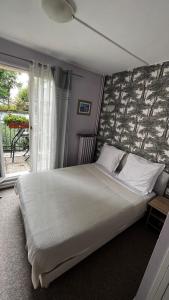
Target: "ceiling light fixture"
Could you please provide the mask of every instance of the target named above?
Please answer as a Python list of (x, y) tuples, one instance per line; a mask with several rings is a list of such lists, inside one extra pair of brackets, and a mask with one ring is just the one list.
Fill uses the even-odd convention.
[(62, 23), (68, 22), (72, 20), (76, 11), (75, 7), (65, 0), (42, 0), (41, 2), (44, 10), (50, 19), (51, 19), (57, 22)]
[(75, 16), (76, 10), (73, 0), (41, 0), (42, 6), (42, 7), (50, 19), (51, 19), (57, 22), (62, 23), (68, 22), (74, 19), (75, 20), (79, 23), (95, 33), (103, 38), (112, 44), (116, 46), (131, 56), (138, 60), (142, 63), (146, 65), (149, 65), (149, 63), (143, 59), (116, 42), (87, 23)]

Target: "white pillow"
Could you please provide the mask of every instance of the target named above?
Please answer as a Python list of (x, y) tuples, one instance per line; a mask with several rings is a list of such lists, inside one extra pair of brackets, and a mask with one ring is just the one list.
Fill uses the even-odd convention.
[(157, 163), (153, 163), (143, 158), (133, 154), (129, 154), (125, 165), (121, 171), (118, 176), (118, 178), (127, 184), (146, 194), (152, 191), (158, 177), (162, 172), (166, 165)]
[(113, 146), (112, 146), (105, 144), (104, 145), (101, 152), (99, 159), (98, 158), (97, 163), (101, 165), (106, 168), (109, 172), (114, 172), (118, 166), (120, 162), (120, 161), (125, 153), (125, 152), (122, 151)]

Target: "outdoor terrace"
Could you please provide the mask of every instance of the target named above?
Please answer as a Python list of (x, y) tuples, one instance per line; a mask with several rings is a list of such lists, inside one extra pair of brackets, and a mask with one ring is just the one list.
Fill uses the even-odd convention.
[[(29, 147), (29, 125), (28, 120), (26, 123), (13, 121), (7, 124), (4, 121), (4, 115), (10, 116), (11, 119), (12, 115), (13, 114), (8, 114), (4, 112), (0, 112), (0, 123), (2, 135), (3, 148), (4, 158), (5, 174), (8, 175), (12, 174), (13, 175), (16, 173), (22, 173), (30, 170)], [(15, 117), (23, 118), (23, 114), (17, 113), (15, 111)]]
[(14, 153), (16, 154), (15, 155), (14, 162), (12, 162), (12, 158), (10, 154), (10, 152), (5, 152), (4, 155), (5, 173), (7, 175), (16, 173), (20, 173), (28, 171), (30, 171), (30, 160), (27, 155), (25, 156), (24, 157), (25, 151), (18, 151)]

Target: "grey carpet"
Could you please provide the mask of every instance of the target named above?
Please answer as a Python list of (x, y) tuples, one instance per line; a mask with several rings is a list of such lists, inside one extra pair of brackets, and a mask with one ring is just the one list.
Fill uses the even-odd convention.
[(0, 192), (0, 194), (4, 197), (0, 199), (0, 294), (0, 300), (93, 300), (132, 300), (135, 295), (158, 237), (156, 233), (144, 225), (144, 219), (138, 222), (123, 233), (66, 273), (52, 283), (48, 289), (43, 289), (33, 290), (31, 282), (31, 268), (27, 260), (27, 253), (25, 249), (25, 242), (23, 225), (17, 197), (12, 189), (8, 189)]

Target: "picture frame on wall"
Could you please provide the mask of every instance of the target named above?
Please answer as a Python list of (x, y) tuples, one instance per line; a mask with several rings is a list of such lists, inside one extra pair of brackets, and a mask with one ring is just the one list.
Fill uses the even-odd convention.
[(78, 102), (77, 114), (81, 115), (85, 115), (89, 116), (91, 113), (91, 109), (92, 103), (91, 101), (83, 100), (79, 99)]

